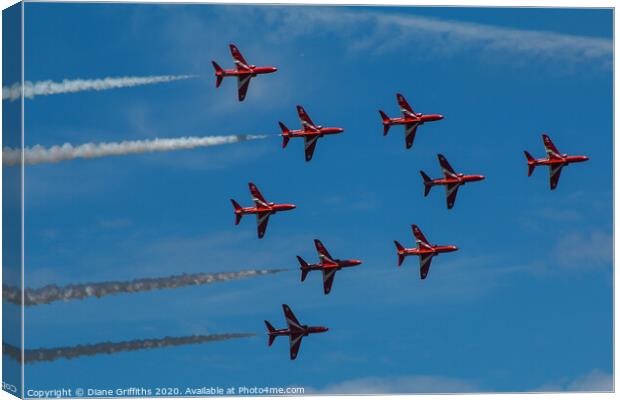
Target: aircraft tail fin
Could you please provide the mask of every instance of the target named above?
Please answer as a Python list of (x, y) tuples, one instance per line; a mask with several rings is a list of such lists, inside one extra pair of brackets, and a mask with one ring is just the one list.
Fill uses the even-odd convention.
[(379, 112), (381, 116), (382, 119), (384, 136), (388, 134), (389, 129), (391, 125), (390, 124), (390, 120), (388, 116), (381, 110), (379, 110)]
[(535, 164), (535, 160), (528, 151), (524, 151), (524, 153), (528, 163), (528, 176), (531, 176), (536, 166)]
[(404, 251), (404, 247), (397, 241), (395, 239), (394, 243), (397, 249), (398, 253), (398, 264), (399, 268), (401, 266), (403, 262), (405, 257), (403, 253), (402, 252)]
[(275, 330), (275, 328), (271, 325), (269, 321), (265, 320), (264, 322), (268, 331), (268, 333), (273, 333)]
[(282, 148), (286, 148), (287, 145), (290, 139), (289, 132), (291, 131), (281, 122), (279, 122), (279, 125), (282, 132), (281, 137), (282, 135), (283, 139)]
[(271, 346), (273, 343), (276, 337), (276, 335), (272, 334), (275, 332), (275, 328), (271, 325), (269, 321), (265, 320), (264, 322), (268, 331), (269, 336), (268, 339), (268, 346)]
[(238, 225), (240, 222), (243, 215), (241, 211), (242, 211), (242, 207), (233, 199), (231, 199), (231, 202), (234, 208), (235, 212), (235, 225)]
[(214, 61), (212, 61), (213, 66), (215, 70), (216, 80), (216, 87), (217, 89), (220, 85), (223, 79), (223, 69)]
[(297, 256), (297, 258), (300, 264), (301, 270), (301, 281), (304, 282), (310, 270), (309, 267), (308, 263), (302, 258), (299, 256)]
[(425, 198), (429, 193), (433, 186), (433, 183), (431, 179), (424, 171), (420, 170), (420, 173), (423, 179), (425, 188), (424, 194)]

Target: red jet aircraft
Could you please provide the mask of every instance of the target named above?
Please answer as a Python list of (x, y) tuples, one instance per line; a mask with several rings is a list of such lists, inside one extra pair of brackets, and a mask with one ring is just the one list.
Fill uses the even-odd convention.
[(301, 282), (305, 281), (308, 273), (314, 270), (319, 270), (323, 272), (323, 281), (324, 293), (325, 295), (329, 294), (337, 271), (343, 268), (357, 266), (363, 262), (359, 260), (347, 259), (334, 259), (329, 253), (320, 240), (316, 239), (314, 241), (320, 262), (317, 264), (308, 264), (304, 259), (299, 256), (297, 258), (301, 267)]
[(419, 171), (424, 181), (425, 191), (423, 196), (427, 197), (432, 187), (436, 185), (446, 185), (447, 205), (447, 209), (452, 209), (456, 199), (459, 186), (463, 185), (468, 182), (480, 181), (486, 178), (482, 175), (465, 175), (462, 173), (456, 173), (442, 154), (438, 154), (439, 163), (444, 173), (444, 178), (432, 179), (423, 171)]
[(550, 189), (553, 190), (556, 188), (560, 178), (562, 168), (572, 163), (583, 162), (590, 159), (586, 156), (570, 156), (566, 154), (561, 154), (551, 140), (546, 134), (542, 134), (543, 141), (548, 158), (534, 159), (529, 152), (524, 151), (528, 164), (528, 177), (531, 176), (534, 170), (537, 165), (549, 166), (550, 178)]
[(426, 279), (431, 264), (432, 258), (440, 253), (453, 252), (459, 249), (455, 246), (447, 246), (431, 245), (427, 240), (417, 225), (413, 224), (411, 228), (416, 239), (417, 248), (404, 248), (398, 241), (394, 241), (397, 249), (398, 257), (398, 266), (401, 266), (405, 257), (412, 255), (420, 256), (420, 275), (421, 279)]
[(304, 337), (314, 333), (320, 333), (328, 331), (328, 328), (320, 326), (313, 326), (303, 325), (299, 323), (289, 306), (285, 304), (282, 304), (283, 309), (288, 328), (286, 329), (275, 329), (266, 319), (264, 322), (267, 328), (269, 337), (268, 345), (271, 346), (277, 336), (289, 336), (290, 348), (290, 359), (295, 360), (298, 354), (303, 336)]
[(390, 126), (395, 125), (405, 125), (405, 136), (406, 148), (408, 149), (412, 147), (415, 137), (417, 127), (427, 122), (437, 121), (443, 119), (443, 115), (437, 114), (430, 114), (426, 115), (421, 113), (415, 113), (404, 97), (399, 93), (396, 94), (397, 101), (400, 107), (403, 117), (399, 118), (389, 118), (383, 111), (379, 110), (382, 119), (384, 136), (388, 134)]
[(324, 127), (320, 125), (315, 125), (310, 118), (302, 106), (297, 105), (297, 110), (301, 124), (303, 129), (299, 130), (289, 130), (281, 121), (279, 124), (282, 131), (283, 142), (282, 147), (285, 148), (291, 138), (298, 137), (303, 137), (305, 144), (305, 161), (311, 161), (318, 139), (326, 135), (338, 134), (343, 132), (344, 128), (334, 127)]
[(258, 189), (254, 184), (250, 182), (249, 187), (253, 200), (255, 203), (255, 207), (242, 207), (233, 199), (231, 199), (234, 209), (235, 215), (235, 225), (239, 224), (243, 215), (248, 214), (257, 214), (258, 236), (259, 238), (263, 238), (271, 215), (281, 211), (289, 211), (297, 207), (293, 204), (276, 204), (272, 202), (267, 202)]
[(216, 82), (216, 88), (219, 87), (224, 77), (231, 76), (236, 76), (238, 79), (238, 97), (239, 101), (243, 101), (245, 99), (251, 78), (261, 74), (269, 74), (277, 71), (277, 68), (269, 66), (265, 67), (258, 67), (255, 65), (250, 65), (244, 58), (238, 49), (233, 43), (229, 45), (233, 60), (236, 65), (236, 69), (227, 70), (223, 69), (214, 61), (212, 61), (215, 70)]

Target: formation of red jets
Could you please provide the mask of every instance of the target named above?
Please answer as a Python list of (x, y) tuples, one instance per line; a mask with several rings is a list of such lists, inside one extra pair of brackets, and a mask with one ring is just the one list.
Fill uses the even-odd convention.
[[(285, 148), (291, 138), (304, 138), (305, 161), (311, 161), (319, 138), (344, 132), (342, 127), (325, 127), (315, 124), (302, 106), (298, 105), (297, 111), (301, 124), (301, 130), (289, 130), (284, 123), (279, 122), (283, 141), (281, 147)], [(392, 125), (403, 125), (405, 133), (405, 149), (412, 148), (418, 127), (425, 123), (442, 120), (444, 116), (440, 114), (424, 114), (415, 112), (402, 94), (398, 93), (396, 99), (403, 117), (391, 118), (384, 112), (379, 110), (383, 126), (383, 136), (387, 135)], [(425, 198), (429, 194), (432, 187), (439, 185), (446, 187), (446, 204), (448, 209), (453, 209), (459, 187), (469, 182), (485, 180), (484, 175), (468, 175), (456, 172), (443, 154), (437, 154), (438, 160), (444, 177), (432, 179), (424, 171), (420, 171), (423, 181)], [(302, 257), (297, 256), (301, 271), (301, 282), (305, 280), (310, 271), (321, 271), (323, 275), (323, 290), (325, 295), (330, 293), (336, 272), (343, 268), (359, 266), (363, 261), (352, 259), (337, 259), (332, 257), (320, 240), (315, 239), (315, 245), (319, 260), (317, 264), (308, 264)], [(424, 280), (428, 276), (432, 258), (442, 253), (453, 252), (459, 249), (453, 245), (431, 245), (416, 224), (411, 226), (416, 243), (415, 248), (406, 248), (397, 241), (394, 241), (397, 252), (397, 266), (401, 266), (407, 256), (413, 255), (419, 257), (420, 278)], [(279, 204), (267, 201), (254, 183), (249, 183), (249, 187), (255, 207), (241, 207), (235, 200), (231, 200), (235, 215), (235, 225), (239, 224), (244, 214), (256, 214), (258, 238), (264, 238), (270, 215), (296, 208), (295, 204)], [(226, 76), (236, 76), (238, 80), (238, 100), (244, 101), (251, 78), (264, 74), (276, 72), (277, 68), (271, 66), (259, 67), (247, 63), (237, 47), (231, 43), (230, 48), (236, 69), (224, 70), (213, 60), (217, 88)], [(542, 134), (543, 142), (548, 158), (535, 159), (525, 150), (528, 167), (528, 176), (531, 176), (536, 166), (548, 166), (550, 175), (550, 189), (555, 190), (558, 184), (562, 168), (570, 164), (587, 161), (587, 156), (573, 156), (560, 153), (547, 134)], [(289, 336), (291, 361), (297, 358), (302, 338), (310, 334), (326, 332), (327, 327), (302, 325), (297, 319), (288, 305), (282, 304), (287, 325), (287, 329), (275, 329), (269, 322), (265, 321), (269, 338), (268, 345), (271, 346), (277, 336)]]

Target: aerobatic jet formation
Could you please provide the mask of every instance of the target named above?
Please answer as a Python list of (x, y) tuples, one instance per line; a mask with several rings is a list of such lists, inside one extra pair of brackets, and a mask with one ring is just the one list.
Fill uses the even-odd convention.
[(320, 240), (316, 239), (314, 241), (320, 262), (316, 264), (308, 264), (304, 259), (299, 256), (297, 258), (300, 264), (301, 272), (301, 281), (304, 282), (309, 272), (315, 270), (322, 271), (323, 275), (323, 282), (324, 294), (326, 295), (330, 293), (336, 272), (343, 268), (361, 265), (362, 261), (353, 259), (336, 259), (332, 257)]
[(572, 156), (560, 153), (550, 138), (546, 134), (542, 134), (543, 143), (547, 154), (547, 158), (536, 159), (532, 157), (530, 153), (524, 150), (528, 165), (528, 177), (531, 176), (536, 166), (549, 166), (550, 186), (550, 190), (555, 190), (558, 184), (563, 166), (564, 167), (573, 163), (583, 162), (589, 160), (589, 157), (585, 156)]
[(433, 257), (441, 253), (452, 252), (459, 250), (456, 246), (451, 245), (447, 246), (437, 245), (431, 245), (425, 237), (417, 225), (413, 224), (411, 227), (417, 244), (417, 248), (406, 248), (397, 241), (394, 241), (397, 249), (398, 261), (398, 265), (400, 268), (406, 256), (415, 255), (420, 257), (420, 275), (421, 279), (425, 279), (427, 277)]
[(216, 82), (216, 88), (219, 87), (224, 77), (231, 76), (236, 76), (238, 79), (238, 100), (243, 101), (249, 88), (250, 80), (258, 75), (272, 73), (277, 71), (276, 67), (269, 66), (259, 67), (255, 65), (250, 65), (244, 58), (240, 51), (234, 44), (230, 44), (229, 46), (236, 69), (229, 69), (231, 70), (222, 69), (214, 60), (212, 63), (215, 70)]
[(283, 139), (282, 147), (285, 148), (291, 138), (299, 137), (304, 138), (305, 158), (306, 162), (312, 159), (318, 139), (326, 135), (341, 134), (344, 130), (343, 128), (335, 127), (322, 127), (324, 126), (314, 124), (313, 122), (302, 106), (297, 105), (297, 111), (301, 123), (302, 129), (298, 130), (289, 130), (282, 122), (278, 122), (282, 132), (281, 135)]
[(388, 135), (389, 128), (393, 125), (405, 125), (405, 144), (407, 149), (412, 148), (418, 126), (422, 125), (426, 122), (438, 121), (444, 118), (443, 115), (437, 114), (429, 114), (415, 113), (412, 108), (406, 100), (403, 95), (397, 92), (396, 96), (400, 109), (403, 115), (402, 117), (392, 118), (388, 117), (383, 111), (379, 110), (382, 119), (384, 136)]
[(482, 175), (466, 175), (462, 173), (456, 173), (447, 160), (442, 154), (438, 154), (438, 159), (444, 174), (444, 178), (431, 179), (424, 171), (420, 171), (421, 176), (422, 176), (425, 189), (424, 194), (425, 198), (428, 195), (432, 187), (438, 185), (442, 185), (446, 186), (446, 192), (447, 208), (452, 210), (457, 196), (458, 188), (468, 182), (480, 181), (486, 178)]
[(234, 209), (235, 217), (235, 225), (239, 224), (244, 214), (257, 214), (257, 221), (258, 239), (263, 238), (266, 231), (270, 216), (278, 212), (291, 210), (297, 207), (293, 204), (278, 204), (266, 201), (265, 199), (256, 186), (250, 182), (249, 187), (255, 206), (256, 207), (242, 207), (233, 199), (231, 199)]
[(284, 304), (282, 305), (287, 325), (287, 329), (275, 329), (268, 321), (264, 321), (268, 331), (268, 346), (272, 346), (274, 341), (277, 336), (289, 336), (290, 352), (290, 359), (295, 360), (299, 352), (303, 336), (304, 337), (310, 334), (326, 332), (328, 328), (320, 326), (314, 326), (302, 325), (297, 319), (288, 305)]

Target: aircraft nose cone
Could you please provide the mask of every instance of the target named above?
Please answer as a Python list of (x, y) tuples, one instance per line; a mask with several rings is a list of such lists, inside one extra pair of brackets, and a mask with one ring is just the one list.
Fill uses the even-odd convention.
[(438, 120), (440, 120), (444, 119), (444, 115), (438, 114), (440, 115), (437, 115)]

